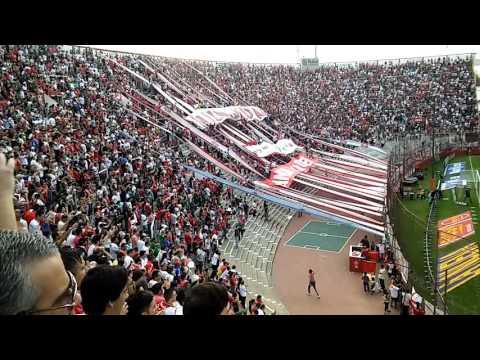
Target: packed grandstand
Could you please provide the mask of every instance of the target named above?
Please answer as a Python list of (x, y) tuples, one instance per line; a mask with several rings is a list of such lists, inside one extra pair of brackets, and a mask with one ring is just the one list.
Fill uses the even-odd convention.
[(288, 313), (273, 296), (272, 274), (274, 258), (289, 221), (302, 214), (356, 229), (378, 240), (367, 242), (367, 249), (380, 254), (374, 269), (361, 277), (367, 292), (383, 293), (384, 302), (400, 308), (403, 314), (424, 313), (425, 301), (412, 288), (391, 243), (384, 249), (390, 234), (387, 219), (389, 193), (401, 191), (388, 185), (396, 163), (390, 157), (389, 145), (409, 136), (417, 138), (435, 131), (458, 134), (475, 130), (479, 126), (472, 56), (334, 66), (329, 64), (310, 71), (291, 65), (274, 66), (196, 61), (113, 52), (73, 46), (0, 46), (0, 154), (0, 261), (0, 314), (116, 314), (139, 315), (225, 314), (252, 315)]

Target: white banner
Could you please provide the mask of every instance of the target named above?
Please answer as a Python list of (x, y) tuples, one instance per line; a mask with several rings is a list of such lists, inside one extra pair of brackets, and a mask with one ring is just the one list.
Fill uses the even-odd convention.
[(272, 154), (278, 151), (275, 144), (267, 143), (268, 142), (263, 142), (260, 144), (256, 145), (246, 146), (246, 148), (256, 154), (257, 156), (262, 158), (267, 157)]
[(247, 121), (260, 121), (267, 117), (267, 113), (261, 109), (255, 106), (229, 106), (231, 107), (218, 108), (198, 109), (186, 117), (187, 120), (199, 126), (204, 128), (210, 125), (214, 125), (219, 124), (228, 119), (238, 121), (243, 119)]
[(272, 144), (267, 142), (262, 142), (261, 144), (248, 146), (246, 148), (254, 153), (258, 156), (262, 158), (267, 157), (275, 153), (278, 153), (286, 155), (290, 154), (298, 150), (302, 150), (303, 148), (298, 146), (290, 139), (280, 139), (276, 144)]

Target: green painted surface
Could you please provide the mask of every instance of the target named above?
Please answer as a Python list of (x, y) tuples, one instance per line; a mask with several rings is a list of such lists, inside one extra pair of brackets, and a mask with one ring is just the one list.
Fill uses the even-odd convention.
[(355, 230), (354, 228), (340, 224), (328, 222), (310, 221), (309, 223), (292, 237), (287, 243), (288, 246), (294, 246), (319, 250), (324, 251), (339, 252), (343, 247)]

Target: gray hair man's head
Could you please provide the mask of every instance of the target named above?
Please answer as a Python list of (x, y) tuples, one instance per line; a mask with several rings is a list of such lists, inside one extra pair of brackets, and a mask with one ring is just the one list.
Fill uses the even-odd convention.
[(30, 269), (32, 263), (54, 255), (58, 253), (58, 249), (52, 241), (38, 234), (21, 233), (14, 231), (6, 231), (0, 230), (0, 315), (16, 314), (23, 311), (27, 311), (32, 309), (38, 300), (39, 294), (35, 286), (32, 282)]

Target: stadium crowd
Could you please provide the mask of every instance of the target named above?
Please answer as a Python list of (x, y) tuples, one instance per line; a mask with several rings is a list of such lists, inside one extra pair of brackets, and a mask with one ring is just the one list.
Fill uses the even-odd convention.
[[(137, 83), (110, 63), (111, 55), (99, 56), (94, 51), (64, 50), (59, 46), (0, 46), (0, 154), (0, 180), (1, 208), (0, 273), (6, 279), (0, 282), (0, 313), (153, 314), (265, 314), (265, 307), (259, 295), (248, 302), (245, 282), (237, 273), (234, 265), (222, 258), (219, 247), (232, 224), (244, 223), (249, 214), (244, 211), (244, 204), (231, 190), (209, 180), (197, 178), (182, 165), (188, 164), (220, 174), (219, 170), (198, 155), (184, 151), (179, 140), (184, 137), (211, 153), (207, 144), (168, 121), (161, 106), (153, 110), (142, 105), (123, 106), (118, 94), (132, 95), (139, 88), (158, 102), (161, 98)], [(256, 105), (271, 114), (271, 126), (278, 129), (285, 123), (302, 132), (314, 132), (334, 138), (385, 141), (404, 131), (418, 131), (433, 115), (440, 126), (453, 129), (468, 128), (477, 120), (473, 102), (473, 74), (466, 59), (446, 59), (398, 65), (365, 65), (343, 68), (327, 67), (311, 72), (283, 66), (215, 65), (211, 63), (187, 63), (169, 59), (158, 64), (169, 75), (186, 79), (184, 102), (191, 104), (204, 100), (201, 106), (232, 105), (228, 95), (214, 97), (207, 80), (191, 68), (193, 64), (241, 104)], [(129, 108), (142, 115), (163, 115), (163, 124), (172, 131), (167, 135), (131, 113)], [(113, 55), (117, 60), (151, 78), (135, 59)], [(240, 174), (245, 172), (239, 165), (229, 162)], [(8, 202), (13, 193), (14, 209)], [(268, 173), (268, 166), (260, 172)]]
[[(15, 184), (13, 190), (16, 220), (12, 226), (8, 219), (8, 203), (2, 214), (7, 224), (2, 229), (18, 229), (18, 233), (2, 232), (0, 271), (2, 275), (0, 302), (0, 313), (63, 313), (72, 307), (56, 305), (69, 299), (66, 305), (76, 304), (73, 312), (91, 314), (152, 314), (239, 313), (264, 314), (261, 296), (255, 297), (246, 310), (247, 291), (244, 281), (237, 273), (234, 265), (222, 258), (218, 248), (232, 222), (249, 215), (243, 213), (243, 203), (232, 191), (205, 179), (196, 179), (181, 166), (189, 161), (201, 168), (208, 166), (204, 160), (181, 151), (177, 140), (137, 122), (123, 110), (114, 97), (115, 78), (103, 58), (59, 51), (57, 47), (37, 46), (1, 47), (1, 153), (14, 160)], [(8, 198), (10, 170), (2, 157), (3, 195)], [(63, 259), (65, 270), (58, 269), (58, 259)], [(54, 294), (54, 289), (65, 289), (65, 294)], [(46, 274), (48, 267), (57, 270)], [(33, 268), (31, 274), (22, 270)], [(62, 298), (44, 298), (56, 295)], [(33, 280), (37, 275), (44, 278)]]
[(433, 123), (440, 129), (455, 131), (472, 128), (479, 121), (475, 99), (475, 81), (471, 58), (444, 58), (413, 61), (395, 64), (391, 62), (342, 66), (326, 65), (315, 71), (302, 71), (290, 66), (267, 66), (232, 64), (219, 64), (215, 66), (204, 61), (194, 64), (233, 97), (241, 100), (247, 104), (255, 104), (271, 115), (275, 123), (282, 124), (304, 133), (315, 133), (332, 138), (357, 140), (372, 143), (383, 143), (405, 133), (417, 134)]

